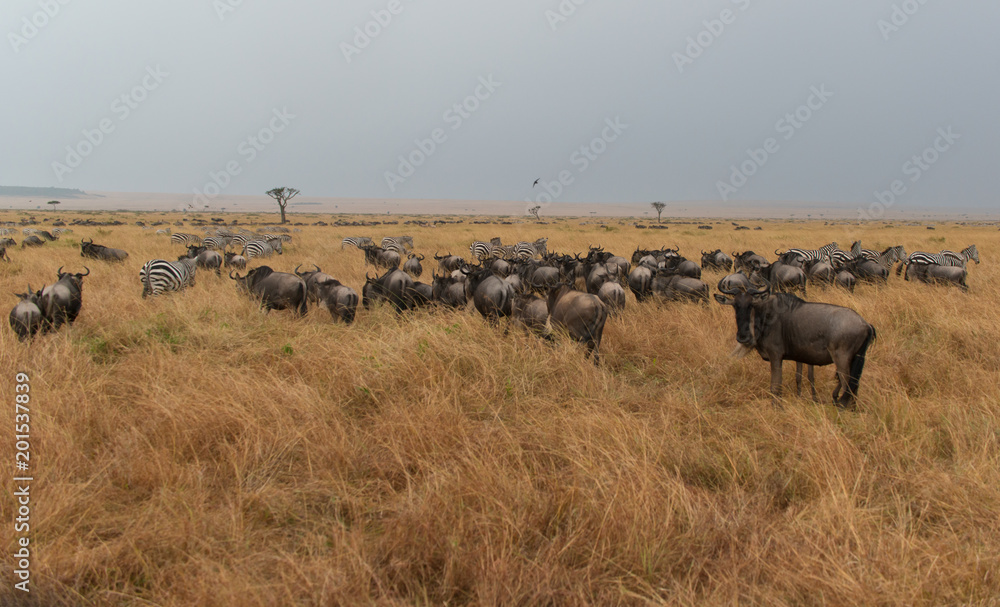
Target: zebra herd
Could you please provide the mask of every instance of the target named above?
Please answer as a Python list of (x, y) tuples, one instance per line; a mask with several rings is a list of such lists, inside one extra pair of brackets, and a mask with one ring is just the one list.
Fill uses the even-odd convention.
[(513, 245), (503, 245), (500, 238), (493, 238), (489, 242), (475, 241), (470, 245), (470, 254), (472, 258), (480, 261), (494, 258), (507, 260), (520, 259), (529, 259), (539, 256), (544, 256), (547, 252), (547, 238), (541, 238), (533, 242), (519, 242)]

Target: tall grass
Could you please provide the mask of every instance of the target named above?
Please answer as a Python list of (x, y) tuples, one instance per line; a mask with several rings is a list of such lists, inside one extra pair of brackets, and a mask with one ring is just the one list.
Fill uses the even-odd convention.
[[(353, 327), (335, 323), (322, 308), (297, 321), (287, 312), (262, 313), (225, 278), (199, 272), (195, 287), (178, 294), (142, 301), (138, 272), (144, 260), (176, 257), (182, 248), (136, 227), (83, 228), (38, 250), (12, 250), (12, 263), (0, 265), (0, 293), (53, 281), (56, 267), (81, 268), (80, 236), (131, 252), (124, 266), (87, 262), (83, 313), (71, 328), (20, 345), (7, 327), (0, 334), (0, 388), (8, 437), (0, 440), (0, 457), (13, 461), (13, 373), (24, 370), (32, 377), (33, 597), (38, 605), (529, 604), (995, 604), (1000, 592), (1000, 294), (996, 228), (937, 224), (937, 231), (895, 225), (837, 226), (814, 222), (759, 222), (763, 231), (732, 231), (727, 221), (706, 232), (675, 223), (666, 231), (638, 230), (616, 219), (601, 226), (560, 219), (548, 225), (381, 226), (377, 228), (304, 227), (269, 265), (282, 272), (312, 261), (359, 291), (366, 275), (360, 251), (339, 249), (343, 236), (412, 234), (429, 275), (433, 252), (467, 254), (470, 241), (499, 236), (506, 242), (548, 236), (550, 249), (577, 253), (592, 244), (627, 255), (637, 247), (679, 246), (686, 256), (700, 260), (700, 249), (757, 250), (770, 256), (774, 249), (862, 238), (872, 248), (902, 243), (909, 251), (978, 246), (985, 263), (970, 268), (970, 293), (891, 279), (887, 287), (860, 286), (855, 294), (812, 287), (808, 298), (853, 307), (879, 330), (862, 378), (858, 411), (844, 413), (829, 404), (833, 367), (817, 369), (821, 405), (793, 395), (792, 365), (786, 365), (785, 397), (777, 407), (770, 401), (768, 364), (756, 356), (730, 359), (735, 331), (732, 311), (716, 304), (638, 305), (634, 300), (606, 326), (599, 369), (572, 342), (545, 343), (516, 329), (492, 328), (471, 313), (420, 311), (399, 317), (387, 308), (361, 312)], [(14, 505), (8, 479), (0, 510), (4, 570), (12, 571)], [(713, 288), (721, 273), (705, 273)]]

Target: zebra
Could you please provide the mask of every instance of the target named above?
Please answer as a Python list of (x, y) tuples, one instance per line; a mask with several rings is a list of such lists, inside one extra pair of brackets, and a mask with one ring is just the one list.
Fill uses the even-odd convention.
[(242, 251), (242, 255), (248, 260), (257, 257), (269, 257), (274, 253), (282, 254), (281, 242), (280, 239), (268, 240), (270, 241), (258, 240), (252, 240), (245, 245)]
[(224, 250), (230, 245), (231, 238), (215, 236), (203, 238), (202, 246), (208, 249)]
[(899, 245), (890, 247), (881, 252), (868, 249), (861, 249), (861, 257), (878, 263), (884, 267), (889, 268), (898, 261), (905, 259), (907, 255), (903, 246)]
[(244, 248), (250, 242), (257, 239), (256, 235), (245, 233), (241, 233), (233, 236), (231, 240), (231, 245), (241, 249)]
[(807, 250), (795, 248), (790, 248), (785, 254), (793, 254), (802, 258), (800, 261), (805, 262), (813, 260), (825, 260), (831, 257), (833, 251), (838, 249), (838, 243), (834, 242), (824, 246), (817, 250)]
[(169, 235), (171, 234), (171, 230), (170, 228), (166, 228), (164, 229), (160, 229), (156, 230), (155, 234), (158, 235)]
[(539, 239), (534, 242), (528, 242), (524, 241), (516, 243), (513, 253), (513, 257), (517, 258), (532, 259), (537, 255), (544, 256), (547, 252), (547, 238)]
[[(919, 251), (912, 253), (897, 266), (896, 271), (897, 276), (901, 275), (905, 267), (911, 264), (933, 265), (965, 267), (965, 258), (958, 254), (951, 253), (951, 255), (945, 254), (945, 252), (937, 253), (933, 253)], [(975, 256), (978, 257), (978, 251)], [(967, 248), (963, 253), (968, 250)]]
[(202, 238), (194, 234), (184, 233), (175, 233), (170, 236), (171, 243), (180, 244), (187, 246), (192, 244), (200, 246), (202, 242)]
[(413, 250), (413, 239), (409, 236), (403, 236), (399, 237), (386, 237), (381, 240), (381, 247), (382, 249), (395, 251), (401, 254), (405, 254), (409, 250)]
[(488, 259), (494, 256), (494, 246), (492, 243), (480, 241), (474, 241), (470, 246), (470, 253), (473, 258), (481, 260)]
[(957, 253), (949, 250), (941, 250), (941, 254), (954, 260), (959, 261), (959, 265), (964, 268), (969, 260), (974, 260), (978, 265), (980, 262), (978, 251), (976, 245), (974, 244)]
[(347, 246), (352, 246), (359, 249), (365, 246), (369, 246), (374, 244), (372, 238), (368, 237), (345, 237), (342, 241), (342, 251)]
[(142, 297), (145, 298), (150, 295), (156, 296), (166, 291), (179, 291), (194, 284), (197, 258), (190, 258), (173, 262), (161, 259), (150, 260), (144, 264), (140, 271), (140, 280), (143, 286)]

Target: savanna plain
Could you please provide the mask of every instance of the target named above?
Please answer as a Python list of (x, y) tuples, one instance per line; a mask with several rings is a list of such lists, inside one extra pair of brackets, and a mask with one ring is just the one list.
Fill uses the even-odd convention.
[[(734, 231), (729, 222), (669, 223), (669, 230), (636, 229), (628, 219), (550, 219), (547, 223), (403, 225), (351, 227), (309, 225), (330, 215), (291, 215), (301, 225), (282, 255), (264, 262), (281, 272), (312, 263), (360, 292), (366, 270), (360, 250), (340, 248), (342, 237), (412, 235), (429, 283), (434, 252), (467, 255), (470, 242), (500, 236), (505, 243), (547, 237), (549, 250), (575, 254), (594, 244), (627, 257), (637, 248), (672, 246), (699, 262), (701, 250), (754, 250), (773, 259), (773, 250), (861, 240), (866, 248), (936, 251), (978, 245), (983, 264), (969, 266), (969, 291), (905, 281), (893, 273), (887, 286), (859, 285), (855, 293), (810, 285), (807, 299), (849, 306), (875, 326), (879, 335), (868, 352), (856, 411), (830, 405), (833, 367), (816, 369), (820, 404), (794, 394), (794, 364), (785, 364), (785, 396), (775, 405), (768, 392), (769, 366), (755, 353), (736, 359), (734, 311), (718, 304), (637, 304), (630, 293), (625, 311), (607, 322), (598, 367), (568, 338), (549, 343), (512, 326), (489, 327), (474, 311), (421, 310), (398, 316), (389, 307), (362, 311), (349, 327), (314, 305), (302, 320), (283, 310), (265, 314), (225, 276), (202, 271), (188, 291), (143, 300), (138, 269), (149, 258), (176, 259), (184, 247), (133, 225), (180, 214), (36, 212), (41, 230), (47, 217), (121, 219), (127, 226), (84, 227), (36, 249), (14, 248), (0, 265), (0, 292), (12, 308), (16, 293), (54, 281), (57, 267), (92, 273), (84, 279), (82, 313), (74, 325), (21, 344), (4, 321), (0, 345), (0, 460), (10, 462), (0, 506), (3, 582), (0, 605), (347, 605), (360, 604), (617, 605), (1000, 605), (1000, 275), (998, 226), (937, 222), (935, 230), (900, 222), (744, 221), (763, 230)], [(29, 374), (32, 399), (32, 593), (14, 591), (14, 373)], [(82, 237), (130, 252), (118, 266), (79, 257)], [(263, 225), (277, 220), (271, 215), (223, 217)], [(723, 272), (704, 272), (712, 291)], [(0, 220), (15, 221), (29, 213), (7, 211)]]

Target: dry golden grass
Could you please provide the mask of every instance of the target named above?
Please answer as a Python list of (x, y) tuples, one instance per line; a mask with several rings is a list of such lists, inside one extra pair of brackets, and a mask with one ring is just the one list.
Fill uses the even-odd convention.
[[(546, 344), (516, 329), (505, 335), (469, 313), (418, 312), (398, 319), (390, 310), (362, 311), (353, 327), (335, 324), (322, 308), (297, 321), (287, 312), (261, 313), (224, 278), (199, 272), (196, 287), (180, 294), (142, 301), (137, 270), (150, 257), (175, 258), (182, 248), (136, 227), (84, 228), (39, 250), (11, 251), (12, 263), (0, 263), (0, 293), (51, 282), (58, 265), (80, 268), (79, 237), (129, 250), (124, 267), (90, 262), (82, 313), (75, 326), (22, 346), (6, 326), (0, 333), (4, 427), (0, 458), (13, 461), (13, 374), (29, 372), (32, 386), (33, 597), (38, 605), (628, 604), (894, 605), (997, 604), (1000, 588), (1000, 298), (997, 226), (833, 226), (762, 221), (763, 231), (736, 232), (724, 221), (709, 232), (678, 224), (665, 231), (639, 230), (613, 219), (606, 228), (563, 219), (549, 225), (342, 228), (306, 226), (270, 265), (284, 271), (311, 261), (360, 291), (365, 272), (359, 251), (339, 249), (342, 236), (411, 234), (429, 261), (435, 251), (465, 254), (473, 238), (513, 241), (548, 236), (551, 250), (579, 251), (594, 243), (626, 255), (639, 246), (677, 245), (692, 259), (703, 248), (772, 250), (862, 238), (867, 247), (903, 243), (909, 251), (978, 246), (985, 263), (970, 268), (970, 293), (891, 279), (887, 288), (860, 287), (855, 295), (815, 287), (808, 298), (854, 307), (879, 330), (862, 377), (858, 411), (843, 413), (829, 404), (833, 367), (817, 369), (822, 404), (788, 395), (778, 408), (768, 398), (768, 365), (757, 356), (730, 359), (736, 329), (731, 310), (718, 305), (635, 305), (607, 323), (599, 369), (573, 343)], [(9, 476), (0, 509), (4, 580), (0, 595), (13, 598), (14, 509)], [(793, 391), (793, 365), (786, 363), (785, 394)]]

